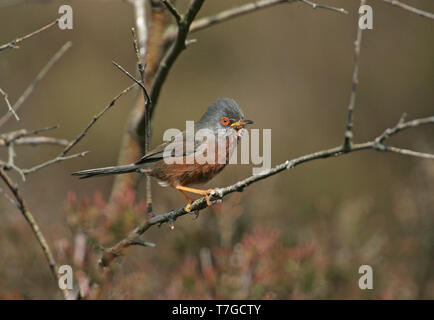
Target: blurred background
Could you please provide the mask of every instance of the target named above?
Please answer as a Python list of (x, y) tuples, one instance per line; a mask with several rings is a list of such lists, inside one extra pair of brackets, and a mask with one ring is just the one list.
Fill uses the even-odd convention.
[[(121, 239), (144, 214), (142, 206), (134, 204), (134, 194), (126, 194), (110, 217), (110, 230), (100, 230), (113, 180), (109, 177), (81, 181), (69, 175), (73, 171), (116, 164), (129, 112), (137, 93), (131, 92), (102, 117), (74, 151), (91, 151), (86, 157), (63, 162), (30, 175), (24, 184), (11, 172), (55, 254), (59, 264), (75, 264), (75, 279), (89, 285), (89, 298), (130, 299), (190, 298), (325, 299), (434, 299), (434, 262), (434, 162), (386, 153), (363, 151), (332, 159), (313, 161), (255, 184), (240, 194), (229, 195), (222, 203), (202, 211), (197, 220), (187, 215), (177, 220), (173, 232), (165, 225), (151, 228), (143, 237), (157, 244), (156, 248), (132, 247), (102, 276), (95, 267), (98, 250), (90, 244), (84, 261), (78, 262), (73, 258), (78, 233), (109, 246)], [(153, 119), (153, 146), (161, 142), (165, 128), (185, 128), (185, 120), (197, 120), (207, 106), (219, 97), (231, 97), (238, 101), (248, 118), (255, 121), (254, 128), (272, 128), (272, 164), (342, 144), (353, 69), (353, 50), (359, 1), (319, 1), (347, 9), (348, 15), (312, 8), (302, 3), (276, 6), (217, 25), (191, 35), (199, 41), (184, 51), (169, 74)], [(57, 124), (60, 128), (48, 134), (61, 138), (72, 139), (131, 81), (111, 65), (113, 59), (133, 73), (137, 64), (129, 31), (134, 24), (133, 6), (121, 0), (66, 1), (73, 7), (74, 21), (73, 30), (62, 31), (55, 27), (23, 42), (18, 50), (6, 50), (0, 53), (0, 86), (14, 102), (55, 52), (68, 40), (74, 45), (50, 71), (19, 111), (22, 121), (18, 123), (13, 119), (1, 128), (2, 133), (21, 128), (32, 130)], [(434, 25), (432, 21), (379, 1), (367, 1), (374, 9), (374, 29), (364, 31), (360, 59), (359, 85), (355, 114), (355, 142), (371, 140), (396, 123), (405, 111), (408, 119), (430, 116), (434, 112), (433, 79)], [(0, 298), (52, 299), (60, 296), (41, 250), (23, 216), (1, 196), (0, 203)], [(6, 43), (53, 21), (63, 1), (4, 1), (0, 2), (0, 44)], [(423, 126), (392, 137), (390, 144), (432, 153), (434, 149), (434, 127)], [(17, 165), (27, 168), (56, 156), (60, 150), (54, 146), (17, 147)], [(154, 213), (158, 214), (184, 205), (184, 198), (177, 192), (153, 183)], [(252, 165), (231, 165), (206, 185), (210, 187), (229, 185), (251, 174)], [(220, 1), (205, 1), (200, 18), (250, 1)], [(372, 266), (374, 273), (374, 290), (360, 290), (358, 268), (364, 264)], [(434, 3), (428, 0), (410, 1), (416, 7), (434, 13)], [(1, 114), (7, 113), (6, 105), (1, 101)], [(179, 8), (185, 8), (188, 2), (179, 0)], [(0, 150), (2, 159), (6, 159), (6, 150)]]

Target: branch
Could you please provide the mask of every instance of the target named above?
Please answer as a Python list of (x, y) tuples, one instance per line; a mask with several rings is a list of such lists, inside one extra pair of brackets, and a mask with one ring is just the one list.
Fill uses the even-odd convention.
[[(51, 68), (63, 55), (73, 44), (69, 41), (63, 45), (59, 50), (47, 63), (41, 70), (36, 77), (25, 90), (17, 101), (12, 108), (16, 112), (26, 100), (33, 91), (36, 86), (43, 78)], [(11, 113), (8, 113), (1, 118), (0, 119), (0, 126), (4, 125), (8, 121), (11, 116)]]
[(11, 105), (8, 99), (8, 97), (7, 93), (5, 93), (0, 87), (0, 94), (2, 94), (6, 103), (6, 104), (8, 108), (10, 113), (11, 112), (13, 114), (17, 121), (21, 120), (20, 119)]
[[(19, 138), (14, 141), (14, 145), (17, 146), (28, 146), (49, 145), (55, 145), (62, 146), (64, 147), (68, 145), (69, 141), (65, 139), (60, 139), (52, 137), (41, 136), (39, 137), (27, 137)], [(7, 144), (6, 140), (2, 139), (0, 139), (0, 147), (3, 147), (7, 145)]]
[[(262, 0), (254, 2), (220, 12), (220, 13), (199, 19), (193, 22), (190, 27), (189, 34), (229, 20), (264, 9), (277, 5), (294, 3), (301, 0)], [(302, 1), (314, 7), (332, 10), (337, 11), (341, 13), (348, 13), (345, 9), (341, 8), (336, 8), (323, 5), (316, 4), (309, 1)], [(177, 34), (175, 30), (170, 30), (166, 35), (166, 40), (174, 40)]]
[(424, 11), (403, 3), (399, 1), (395, 0), (381, 0), (394, 6), (395, 6), (399, 7), (410, 12), (426, 18), (433, 19), (434, 19), (434, 14), (430, 13), (431, 12)]
[(67, 145), (65, 149), (61, 152), (60, 157), (63, 157), (86, 135), (89, 130), (103, 114), (111, 108), (116, 102), (120, 97), (132, 89), (135, 85), (136, 84), (134, 84), (129, 87), (125, 89), (112, 99), (112, 100), (100, 113), (93, 117), (93, 118), (89, 124), (82, 132), (78, 134), (76, 138)]
[(134, 9), (135, 15), (136, 24), (138, 31), (138, 50), (142, 59), (145, 56), (147, 39), (148, 34), (146, 20), (146, 9), (145, 0), (135, 0), (133, 3), (135, 10)]
[[(25, 131), (20, 131), (11, 138), (4, 138), (4, 144), (10, 146), (9, 153), (9, 163), (0, 163), (3, 168), (11, 168), (18, 172), (25, 181), (25, 175), (36, 172), (37, 171), (48, 166), (67, 160), (79, 157), (84, 157), (88, 152), (84, 152), (78, 153), (68, 156), (67, 154), (77, 143), (81, 141), (90, 129), (102, 115), (110, 109), (116, 102), (120, 97), (132, 89), (136, 85), (134, 84), (129, 87), (125, 89), (116, 96), (112, 100), (100, 113), (93, 117), (93, 118), (87, 127), (80, 133), (79, 133), (75, 139), (68, 143), (66, 143), (66, 146), (62, 152), (58, 156), (43, 163), (37, 165), (33, 167), (26, 169), (21, 169), (16, 166), (13, 162), (13, 158), (14, 154), (13, 145), (20, 138), (24, 135), (29, 135), (29, 133)], [(32, 134), (36, 134), (42, 131), (44, 131), (55, 128), (53, 127), (30, 132)], [(60, 141), (55, 141), (58, 143)]]
[[(399, 121), (397, 125), (390, 129), (385, 130), (382, 134), (370, 141), (352, 145), (348, 151), (343, 145), (302, 156), (294, 159), (285, 161), (277, 166), (258, 175), (254, 175), (224, 188), (218, 188), (213, 191), (210, 196), (210, 200), (214, 201), (222, 199), (227, 195), (236, 192), (241, 192), (250, 185), (261, 180), (268, 178), (286, 170), (291, 169), (298, 165), (318, 159), (322, 159), (340, 156), (352, 152), (371, 149), (381, 151), (387, 151), (396, 152), (395, 147), (389, 147), (384, 144), (389, 137), (407, 129), (416, 127), (426, 124), (434, 124), (434, 116), (418, 119), (407, 122)], [(149, 218), (144, 221), (127, 235), (127, 236), (112, 247), (105, 249), (102, 256), (99, 261), (100, 267), (106, 267), (128, 247), (135, 244), (141, 235), (151, 227), (155, 225), (160, 225), (164, 223), (169, 223), (173, 226), (174, 221), (179, 217), (190, 213), (185, 211), (185, 206), (177, 209)], [(204, 209), (208, 206), (205, 198), (200, 198), (192, 203), (190, 209), (193, 212)], [(411, 151), (398, 153), (413, 156), (420, 156), (421, 153)], [(429, 159), (433, 159), (434, 155), (427, 155)]]
[[(344, 136), (344, 150), (350, 150), (353, 139), (353, 113), (355, 106), (356, 98), (356, 94), (359, 81), (358, 76), (359, 64), (358, 66), (360, 50), (362, 38), (362, 29), (358, 25), (357, 21), (357, 34), (356, 39), (354, 43), (354, 62), (350, 100), (348, 107), (348, 113), (346, 125), (346, 130)], [(360, 0), (360, 6), (361, 6), (366, 4), (366, 0)]]
[(32, 135), (36, 135), (43, 132), (55, 129), (59, 126), (53, 126), (49, 127), (30, 131), (25, 130), (27, 129), (22, 129), (15, 131), (4, 133), (0, 135), (0, 147), (8, 146), (12, 144), (17, 146), (22, 145), (29, 145), (34, 146), (44, 144), (49, 144), (53, 145), (66, 146), (68, 143), (68, 141), (64, 139), (60, 139), (51, 137), (37, 136), (31, 137)]
[(59, 127), (56, 124), (55, 126), (47, 127), (30, 131), (23, 129), (18, 130), (6, 133), (0, 135), (0, 140), (4, 141), (5, 145), (8, 145), (15, 142), (16, 140), (21, 138), (39, 134), (40, 133), (56, 129)]
[[(51, 250), (45, 238), (40, 229), (33, 216), (29, 210), (17, 186), (9, 177), (1, 167), (0, 170), (0, 176), (12, 193), (15, 198), (15, 201), (9, 197), (7, 197), (21, 212), (26, 220), (29, 224), (42, 249), (49, 266), (50, 270), (56, 281), (56, 287), (58, 287), (59, 280), (60, 278), (57, 272), (58, 268), (55, 260)], [(60, 289), (65, 299), (69, 299), (69, 295), (67, 289)]]
[(427, 159), (434, 160), (434, 154), (430, 154), (426, 153), (418, 152), (406, 149), (389, 146), (385, 146), (385, 151), (393, 152), (396, 153), (404, 155), (422, 158)]
[[(132, 1), (134, 8), (138, 41), (139, 52), (138, 59), (142, 65), (144, 74), (144, 68), (146, 64), (146, 87), (150, 88), (156, 72), (162, 58), (165, 48), (165, 41), (163, 36), (166, 29), (169, 24), (170, 15), (168, 11), (164, 10), (164, 6), (161, 2), (151, 1), (150, 6), (151, 11), (148, 18), (142, 8), (142, 3), (138, 1)], [(125, 164), (134, 162), (145, 152), (146, 146), (147, 127), (146, 112), (143, 107), (143, 98), (140, 93), (137, 97), (128, 117), (127, 129), (124, 134), (118, 160), (118, 164)], [(138, 180), (136, 175), (132, 174), (118, 175), (115, 178), (109, 202), (112, 202), (115, 194), (121, 193), (127, 188), (135, 189), (138, 185)], [(141, 33), (145, 37), (146, 41), (142, 42), (140, 38)], [(141, 75), (143, 71), (139, 71)], [(146, 21), (149, 17), (149, 22)]]
[(132, 80), (141, 87), (144, 92), (145, 96), (145, 97), (149, 97), (149, 96), (147, 92), (146, 88), (142, 82), (138, 80), (134, 77), (127, 71), (124, 68), (114, 61), (111, 62), (119, 69), (123, 72)]
[(14, 162), (15, 152), (14, 147), (17, 145), (31, 145), (52, 144), (64, 146), (69, 146), (68, 141), (63, 139), (59, 139), (50, 137), (28, 137), (30, 136), (55, 129), (59, 126), (51, 126), (53, 127), (48, 127), (31, 131), (24, 129), (11, 132), (0, 135), (0, 146), (8, 146), (8, 162), (0, 161), (0, 167), (3, 169), (8, 170), (12, 169), (19, 173), (24, 182), (26, 175), (37, 171), (48, 166), (62, 161), (85, 156), (87, 152), (78, 153), (67, 157), (62, 151), (56, 158), (52, 159), (28, 169), (20, 169)]
[(166, 0), (162, 0), (163, 3), (170, 12), (175, 18), (175, 19), (179, 25), (180, 21), (181, 23), (182, 17), (178, 10), (172, 5), (170, 1)]
[(25, 175), (36, 172), (37, 171), (48, 166), (67, 160), (79, 157), (83, 157), (90, 151), (86, 151), (84, 152), (83, 152), (67, 156), (62, 156), (60, 155), (53, 159), (52, 159), (40, 164), (28, 169), (20, 169), (23, 174)]
[[(146, 98), (145, 101), (144, 119), (145, 125), (145, 154), (151, 150), (151, 136), (152, 132), (151, 125), (151, 113), (152, 102), (149, 96), (145, 86), (145, 68), (142, 62), (141, 55), (139, 51), (138, 42), (134, 27), (132, 29), (133, 43), (137, 58), (137, 65), (143, 86), (143, 93)], [(146, 197), (147, 211), (148, 215), (152, 215), (152, 199), (151, 178), (148, 176), (146, 176)]]
[(17, 44), (27, 39), (44, 31), (52, 27), (53, 26), (58, 24), (59, 19), (56, 19), (56, 20), (41, 28), (33, 32), (22, 37), (16, 39), (10, 42), (0, 46), (0, 51), (10, 48), (11, 49), (18, 49), (19, 47)]
[[(175, 15), (177, 22), (178, 26), (178, 30), (177, 35), (175, 41), (171, 46), (162, 60), (157, 71), (152, 87), (151, 92), (151, 98), (154, 106), (156, 105), (160, 94), (161, 89), (166, 78), (172, 66), (180, 54), (186, 47), (185, 43), (189, 32), (190, 26), (197, 14), (203, 4), (204, 0), (193, 0), (186, 14), (178, 18), (176, 14)], [(151, 116), (152, 114), (154, 108), (151, 108)], [(168, 2), (166, 0), (166, 7)], [(170, 11), (172, 14), (174, 13)]]
[(313, 9), (319, 8), (321, 9), (325, 9), (338, 12), (341, 13), (348, 14), (348, 10), (347, 12), (344, 8), (339, 8), (331, 6), (314, 3), (310, 1), (306, 0), (299, 0), (302, 2), (308, 5), (312, 6)]

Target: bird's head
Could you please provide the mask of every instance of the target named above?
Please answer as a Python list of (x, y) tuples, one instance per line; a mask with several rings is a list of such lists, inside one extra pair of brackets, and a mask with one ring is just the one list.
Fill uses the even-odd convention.
[(232, 99), (228, 98), (222, 98), (217, 100), (211, 105), (208, 108), (197, 124), (201, 128), (207, 128), (215, 132), (221, 129), (231, 129), (237, 131), (243, 128), (248, 124), (253, 124), (253, 121), (244, 119), (244, 114), (237, 102)]

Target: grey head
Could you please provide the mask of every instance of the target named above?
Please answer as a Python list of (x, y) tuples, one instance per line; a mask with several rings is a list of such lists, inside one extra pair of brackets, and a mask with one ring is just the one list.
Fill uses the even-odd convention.
[(244, 114), (241, 108), (235, 100), (228, 98), (220, 98), (215, 101), (212, 105), (210, 105), (199, 121), (196, 124), (197, 128), (200, 129), (207, 128), (211, 130), (216, 131), (220, 129), (227, 129), (229, 128), (238, 129), (242, 127), (247, 124), (252, 124), (253, 121), (244, 119)]

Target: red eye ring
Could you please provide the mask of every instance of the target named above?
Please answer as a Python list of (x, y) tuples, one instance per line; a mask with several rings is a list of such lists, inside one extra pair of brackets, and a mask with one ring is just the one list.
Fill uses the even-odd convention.
[(220, 121), (222, 125), (226, 126), (229, 125), (230, 121), (228, 117), (222, 117)]

